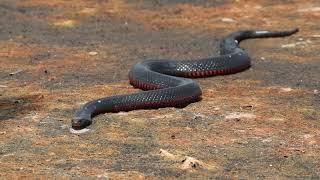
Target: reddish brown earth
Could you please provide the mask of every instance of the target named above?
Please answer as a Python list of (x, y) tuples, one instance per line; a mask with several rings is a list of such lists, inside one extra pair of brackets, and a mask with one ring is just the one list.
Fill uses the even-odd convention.
[[(210, 1), (200, 0), (138, 0), (134, 1), (118, 0), (54, 0), (50, 1), (36, 0), (1, 0), (0, 6), (0, 176), (9, 179), (23, 178), (60, 179), (80, 178), (121, 179), (196, 178), (237, 178), (248, 179), (265, 178), (274, 179), (279, 178), (320, 179), (320, 45), (320, 5), (319, 1), (223, 0)], [(95, 98), (140, 91), (131, 87), (128, 82), (127, 73), (134, 64), (148, 58), (190, 59), (217, 55), (219, 40), (230, 32), (241, 29), (257, 29), (284, 30), (299, 26), (301, 31), (296, 35), (285, 38), (248, 40), (240, 44), (251, 56), (253, 65), (249, 70), (233, 75), (197, 79), (203, 90), (203, 100), (181, 109), (167, 108), (155, 110), (140, 110), (124, 113), (107, 114), (96, 117), (88, 132), (77, 134), (70, 132), (70, 121), (76, 109), (82, 104)]]

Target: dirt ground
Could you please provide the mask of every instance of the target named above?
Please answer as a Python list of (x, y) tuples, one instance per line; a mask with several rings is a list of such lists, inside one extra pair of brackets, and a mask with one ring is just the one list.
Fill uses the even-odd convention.
[[(320, 1), (276, 0), (139, 0), (0, 0), (0, 179), (34, 178), (47, 179), (55, 178), (60, 179), (173, 179), (177, 178), (204, 179), (255, 179), (259, 178), (278, 179), (320, 179), (320, 173), (320, 25)], [(252, 66), (249, 70), (233, 75), (196, 79), (203, 91), (202, 101), (180, 109), (168, 108), (104, 114), (97, 117), (89, 128), (83, 131), (72, 131), (70, 121), (77, 108), (85, 102), (99, 97), (138, 92), (128, 84), (127, 73), (135, 63), (149, 58), (194, 59), (218, 55), (219, 40), (231, 32), (242, 29), (288, 30), (295, 27), (300, 28), (300, 33), (284, 38), (247, 40), (240, 44), (252, 57)]]

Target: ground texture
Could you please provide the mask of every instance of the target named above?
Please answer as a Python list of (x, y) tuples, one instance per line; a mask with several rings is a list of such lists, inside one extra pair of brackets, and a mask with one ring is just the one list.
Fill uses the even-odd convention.
[[(50, 0), (1, 0), (0, 7), (0, 176), (7, 179), (18, 178), (65, 178), (104, 179), (211, 178), (271, 178), (300, 178), (316, 179), (320, 178), (320, 45), (320, 1), (279, 0), (275, 1), (263, 0), (162, 0)], [(96, 98), (139, 91), (128, 84), (127, 73), (134, 64), (148, 58), (193, 59), (217, 55), (219, 40), (230, 32), (241, 29), (287, 30), (295, 27), (301, 28), (298, 34), (286, 38), (247, 40), (240, 45), (252, 56), (252, 66), (249, 70), (233, 75), (196, 79), (203, 89), (202, 101), (180, 109), (166, 108), (155, 110), (141, 110), (97, 116), (87, 132), (77, 132), (70, 130), (70, 121), (75, 111), (81, 104)]]

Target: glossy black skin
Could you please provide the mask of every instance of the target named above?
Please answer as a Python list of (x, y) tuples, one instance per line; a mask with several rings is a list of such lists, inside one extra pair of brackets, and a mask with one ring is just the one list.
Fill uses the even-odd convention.
[(298, 29), (291, 29), (293, 30), (275, 32), (250, 30), (233, 32), (220, 42), (220, 56), (203, 59), (195, 60), (178, 61), (174, 60), (147, 60), (137, 64), (130, 70), (129, 75), (130, 82), (133, 86), (150, 91), (145, 91), (132, 94), (106, 97), (88, 102), (79, 109), (72, 120), (72, 127), (75, 129), (81, 129), (90, 125), (94, 116), (102, 113), (111, 112), (128, 111), (138, 109), (145, 109), (167, 107), (182, 107), (199, 100), (201, 96), (201, 90), (198, 84), (192, 80), (182, 77), (189, 77), (193, 78), (235, 73), (242, 71), (250, 67), (250, 58), (245, 51), (238, 47), (239, 42), (246, 39), (257, 38), (280, 37), (288, 36), (298, 32)]

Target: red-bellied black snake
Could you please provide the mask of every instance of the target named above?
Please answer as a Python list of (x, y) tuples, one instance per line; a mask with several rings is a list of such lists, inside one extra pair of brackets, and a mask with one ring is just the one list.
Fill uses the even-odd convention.
[(129, 73), (130, 82), (133, 86), (147, 91), (131, 94), (106, 97), (88, 102), (79, 109), (72, 120), (72, 127), (75, 129), (81, 129), (91, 124), (93, 116), (101, 113), (110, 112), (128, 111), (138, 109), (145, 109), (167, 107), (182, 107), (199, 100), (202, 93), (198, 84), (189, 78), (195, 78), (236, 73), (244, 70), (250, 67), (250, 58), (246, 52), (237, 45), (243, 40), (254, 38), (281, 37), (288, 36), (298, 32), (298, 28), (287, 31), (278, 31), (274, 32), (270, 31), (252, 30), (239, 31), (232, 33), (222, 40), (220, 47), (220, 56), (196, 60), (177, 61), (164, 59), (148, 60), (143, 61), (133, 66)]

